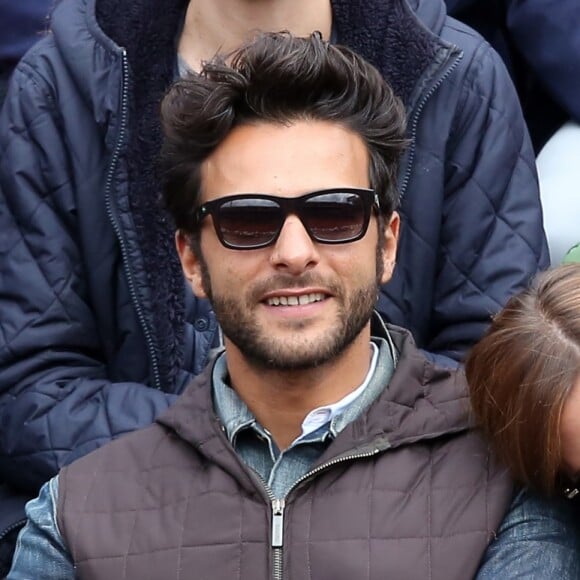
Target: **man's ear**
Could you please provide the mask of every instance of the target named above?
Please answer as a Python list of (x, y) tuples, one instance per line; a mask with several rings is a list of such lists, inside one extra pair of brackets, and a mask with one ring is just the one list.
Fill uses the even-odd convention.
[(381, 281), (383, 283), (388, 282), (392, 277), (396, 261), (397, 246), (398, 242), (400, 223), (400, 217), (397, 212), (393, 212), (388, 223), (385, 224), (385, 232), (383, 240), (383, 263), (384, 269)]
[(196, 253), (192, 250), (191, 245), (185, 234), (178, 230), (175, 235), (176, 246), (178, 254), (184, 274), (194, 294), (199, 298), (208, 298), (203, 288), (202, 279), (202, 271), (200, 261)]

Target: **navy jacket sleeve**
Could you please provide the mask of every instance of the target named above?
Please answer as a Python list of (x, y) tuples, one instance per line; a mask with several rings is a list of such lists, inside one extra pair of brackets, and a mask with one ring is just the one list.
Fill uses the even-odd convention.
[(53, 108), (41, 79), (25, 66), (20, 66), (14, 74), (12, 86), (0, 115), (0, 469), (2, 479), (17, 488), (35, 490), (64, 464), (121, 434), (148, 424), (173, 401), (173, 396), (137, 383), (110, 383), (83, 272), (85, 268), (98, 266), (83, 264), (74, 197), (69, 182), (68, 165), (74, 152), (66, 151), (66, 143), (59, 131), (60, 118)]
[(554, 98), (570, 115), (575, 121), (580, 123), (580, 5), (577, 0), (509, 0), (507, 11), (507, 25), (516, 47)]
[(502, 61), (486, 42), (482, 42), (474, 55), (459, 97), (445, 161), (446, 173), (437, 276), (433, 306), (434, 337), (425, 349), (456, 358), (478, 340), (489, 323), (490, 317), (502, 307), (511, 295), (527, 286), (535, 273), (548, 266), (548, 253), (543, 227), (534, 155), (515, 90)]

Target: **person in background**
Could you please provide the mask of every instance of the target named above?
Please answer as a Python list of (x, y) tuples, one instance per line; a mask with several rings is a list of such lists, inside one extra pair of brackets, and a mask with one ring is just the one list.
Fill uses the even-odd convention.
[(517, 88), (536, 153), (545, 228), (552, 264), (559, 264), (566, 253), (577, 240), (577, 225), (580, 221), (580, 111), (580, 3), (576, 0), (446, 0), (450, 14), (479, 31), (499, 53), (505, 61)]
[(547, 496), (565, 494), (570, 497), (577, 496), (580, 470), (580, 263), (572, 263), (556, 267), (539, 275), (531, 287), (511, 298), (502, 311), (496, 315), (489, 330), (468, 356), (465, 369), (470, 389), (470, 397), (477, 422), (501, 459), (510, 469), (517, 481)]
[(27, 50), (41, 38), (42, 33), (46, 30), (50, 8), (54, 0), (28, 0), (24, 1), (0, 0), (0, 107), (4, 99), (10, 76), (17, 63)]
[(398, 178), (404, 221), (397, 255), (401, 265), (379, 295), (377, 307), (384, 319), (410, 329), (419, 347), (444, 364), (455, 364), (484, 331), (492, 314), (548, 262), (532, 152), (515, 91), (501, 60), (472, 30), (447, 18), (443, 2), (436, 0), (167, 0), (59, 0), (47, 34), (17, 66), (0, 117), (0, 475), (5, 493), (21, 502), (20, 512), (9, 516), (0, 504), (0, 543), (24, 521), (23, 504), (17, 493), (32, 495), (64, 465), (120, 435), (150, 424), (206, 365), (212, 348), (220, 344), (217, 322), (208, 302), (188, 292), (175, 248), (173, 222), (161, 205), (157, 160), (160, 147), (159, 102), (171, 83), (220, 51), (232, 51), (257, 30), (287, 30), (302, 37), (318, 29), (326, 39), (347, 46), (376, 65), (404, 103), (408, 116), (407, 147)]
[[(470, 425), (463, 372), (433, 364), (416, 348), (409, 332), (372, 317), (380, 284), (388, 283), (394, 270), (399, 224), (396, 178), (398, 159), (405, 142), (405, 110), (379, 72), (347, 48), (334, 46), (315, 34), (305, 39), (274, 33), (262, 35), (227, 59), (217, 58), (205, 65), (201, 73), (176, 83), (163, 102), (162, 115), (166, 141), (161, 158), (166, 172), (166, 202), (175, 220), (177, 249), (191, 292), (210, 300), (224, 334), (225, 349), (152, 426), (123, 437), (64, 468), (28, 506), (29, 522), (22, 531), (9, 580), (123, 579), (197, 577), (221, 579), (315, 578), (319, 580), (365, 578), (456, 580), (521, 577), (522, 565), (505, 565), (509, 559), (539, 561), (536, 578), (577, 578), (580, 560), (571, 535), (558, 536), (558, 521), (543, 522), (546, 538), (534, 533), (532, 517), (500, 525), (512, 495), (512, 482)], [(493, 537), (494, 557), (483, 557)]]

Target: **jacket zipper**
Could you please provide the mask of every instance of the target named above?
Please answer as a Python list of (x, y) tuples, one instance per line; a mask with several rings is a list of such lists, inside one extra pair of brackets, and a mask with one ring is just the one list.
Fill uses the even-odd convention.
[(118, 162), (127, 131), (128, 107), (128, 84), (129, 70), (127, 52), (123, 48), (121, 52), (122, 60), (122, 72), (121, 85), (122, 89), (121, 112), (121, 123), (107, 176), (105, 191), (105, 203), (107, 213), (120, 245), (122, 259), (127, 277), (129, 292), (140, 324), (144, 334), (147, 350), (151, 364), (153, 388), (161, 389), (161, 382), (159, 368), (153, 339), (145, 318), (142, 306), (139, 302), (135, 288), (135, 282), (129, 264), (127, 246), (120, 226), (116, 218), (112, 202), (112, 185), (114, 173)]
[[(267, 494), (271, 501), (272, 517), (271, 542), (272, 556), (272, 574), (273, 580), (283, 580), (283, 560), (284, 524), (284, 513), (286, 505), (285, 499), (279, 499), (275, 498), (271, 490), (265, 483), (262, 478), (258, 476), (264, 485)], [(297, 480), (291, 487), (285, 497), (288, 497), (292, 490), (306, 480), (315, 476), (321, 472), (340, 463), (371, 457), (388, 449), (390, 445), (385, 439), (385, 443), (381, 446), (376, 446), (371, 450), (366, 452), (349, 454), (340, 456), (321, 465), (310, 471)]]
[(16, 529), (21, 528), (26, 524), (27, 520), (28, 519), (24, 518), (12, 524), (0, 532), (0, 542), (9, 534)]
[(417, 128), (419, 119), (425, 106), (431, 97), (435, 92), (452, 73), (456, 69), (463, 57), (463, 52), (460, 52), (454, 59), (445, 72), (429, 90), (422, 97), (411, 119), (411, 142), (407, 166), (403, 180), (400, 187), (400, 198), (403, 199), (409, 182), (415, 154)]

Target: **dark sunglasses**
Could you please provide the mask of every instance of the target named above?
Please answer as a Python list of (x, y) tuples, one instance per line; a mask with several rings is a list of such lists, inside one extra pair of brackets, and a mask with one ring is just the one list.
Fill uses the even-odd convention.
[(325, 244), (339, 244), (353, 242), (362, 238), (367, 231), (372, 207), (380, 208), (378, 197), (373, 190), (353, 188), (333, 188), (314, 192), (294, 198), (288, 198), (262, 194), (246, 194), (234, 195), (214, 200), (201, 205), (195, 213), (195, 219), (198, 224), (208, 215), (212, 216), (217, 237), (225, 247), (238, 250), (247, 250), (261, 248), (274, 244), (278, 238), (288, 215), (297, 215), (312, 240)]

